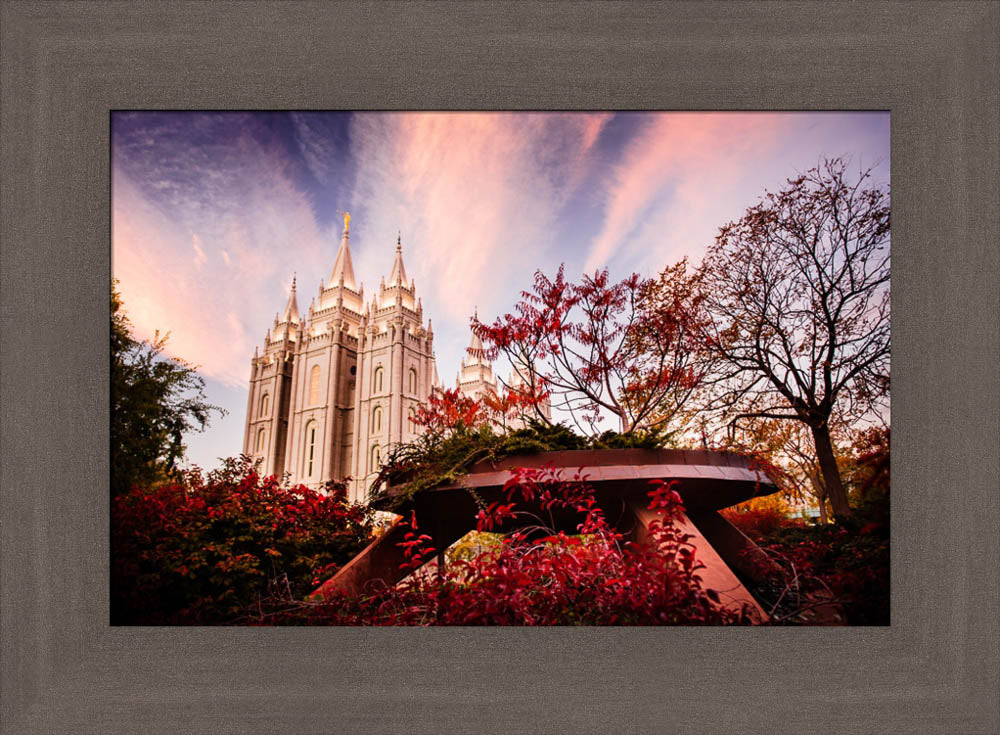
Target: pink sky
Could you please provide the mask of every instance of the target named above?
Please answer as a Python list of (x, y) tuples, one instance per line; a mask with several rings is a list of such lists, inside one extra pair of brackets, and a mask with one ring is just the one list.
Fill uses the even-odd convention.
[(276, 311), (283, 307), (293, 272), (298, 276), (300, 307), (305, 311), (321, 279), (328, 276), (339, 243), (339, 210), (351, 210), (354, 270), (369, 292), (389, 271), (398, 231), (402, 236), (406, 267), (434, 324), (439, 374), (450, 383), (468, 340), (468, 319), (476, 306), (484, 319), (510, 309), (537, 269), (551, 272), (564, 262), (571, 277), (606, 266), (617, 279), (634, 270), (649, 276), (685, 255), (697, 262), (721, 225), (736, 218), (764, 192), (825, 157), (845, 154), (889, 180), (889, 113), (259, 113), (117, 113), (112, 132), (112, 265), (129, 315), (139, 336), (170, 330), (170, 350), (197, 365), (208, 381), (209, 398), (230, 411), (206, 433), (189, 437), (190, 459), (206, 467), (241, 448), (249, 360)]

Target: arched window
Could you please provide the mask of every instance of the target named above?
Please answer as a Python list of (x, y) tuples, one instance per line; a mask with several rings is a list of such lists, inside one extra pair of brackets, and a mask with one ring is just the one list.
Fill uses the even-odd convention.
[(260, 409), (259, 416), (262, 418), (267, 417), (269, 409), (269, 394), (265, 393), (261, 398), (260, 403)]
[(315, 405), (319, 402), (320, 382), (320, 365), (314, 365), (310, 370), (309, 388), (308, 405)]
[(316, 441), (317, 425), (315, 421), (310, 421), (306, 428), (305, 435), (305, 477), (312, 477), (316, 459)]
[(414, 368), (410, 368), (408, 374), (408, 378), (409, 392), (412, 394), (416, 394), (417, 390), (417, 372)]
[(381, 463), (380, 449), (379, 445), (376, 444), (372, 446), (371, 455), (371, 463), (370, 470), (374, 471), (378, 469)]
[(383, 388), (383, 368), (379, 366), (375, 368), (373, 375), (372, 387), (373, 393), (380, 393)]
[(381, 431), (382, 417), (382, 408), (379, 406), (375, 406), (372, 412), (371, 430), (373, 433)]
[(410, 433), (416, 433), (417, 429), (416, 418), (416, 410), (411, 407), (408, 411), (408, 425)]
[(262, 427), (258, 430), (256, 446), (256, 451), (260, 453), (264, 452), (265, 448), (266, 438), (266, 429)]

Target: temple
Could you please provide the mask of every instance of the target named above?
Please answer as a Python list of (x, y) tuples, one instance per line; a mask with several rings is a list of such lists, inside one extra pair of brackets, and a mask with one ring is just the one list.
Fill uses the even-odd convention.
[[(295, 278), (283, 312), (278, 313), (252, 357), (243, 452), (260, 460), (262, 474), (289, 474), (292, 482), (319, 488), (328, 481), (350, 478), (350, 499), (364, 502), (388, 446), (413, 440), (421, 430), (414, 420), (416, 410), (440, 384), (436, 367), (431, 319), (425, 320), (414, 280), (408, 281), (399, 237), (389, 275), (366, 303), (363, 285), (356, 282), (351, 256), (349, 234), (350, 215), (345, 213), (341, 240), (329, 277), (323, 280), (305, 315), (299, 313)], [(463, 394), (477, 399), (498, 386), (478, 337), (472, 336), (457, 386)]]

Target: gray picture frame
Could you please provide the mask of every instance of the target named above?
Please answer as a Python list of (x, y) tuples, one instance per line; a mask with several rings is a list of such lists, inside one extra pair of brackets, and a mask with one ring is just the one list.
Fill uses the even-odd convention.
[[(998, 437), (1000, 433), (998, 264), (1000, 3), (932, 3), (345, 4), (253, 2), (5, 2), (0, 9), (2, 172), (2, 383), (2, 572), (0, 578), (3, 733), (647, 732), (724, 733), (998, 733)], [(150, 109), (889, 109), (892, 129), (894, 390), (893, 399), (892, 625), (884, 628), (422, 629), (113, 628), (108, 625), (108, 450), (109, 110)]]

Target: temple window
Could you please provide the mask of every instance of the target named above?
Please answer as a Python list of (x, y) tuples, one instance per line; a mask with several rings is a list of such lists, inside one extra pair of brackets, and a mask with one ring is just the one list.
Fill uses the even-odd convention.
[(319, 402), (320, 384), (320, 369), (319, 365), (314, 365), (311, 369), (310, 373), (309, 388), (308, 405), (315, 405)]
[(315, 461), (316, 439), (317, 426), (315, 421), (311, 421), (306, 428), (306, 450), (305, 473), (306, 477), (312, 477)]

